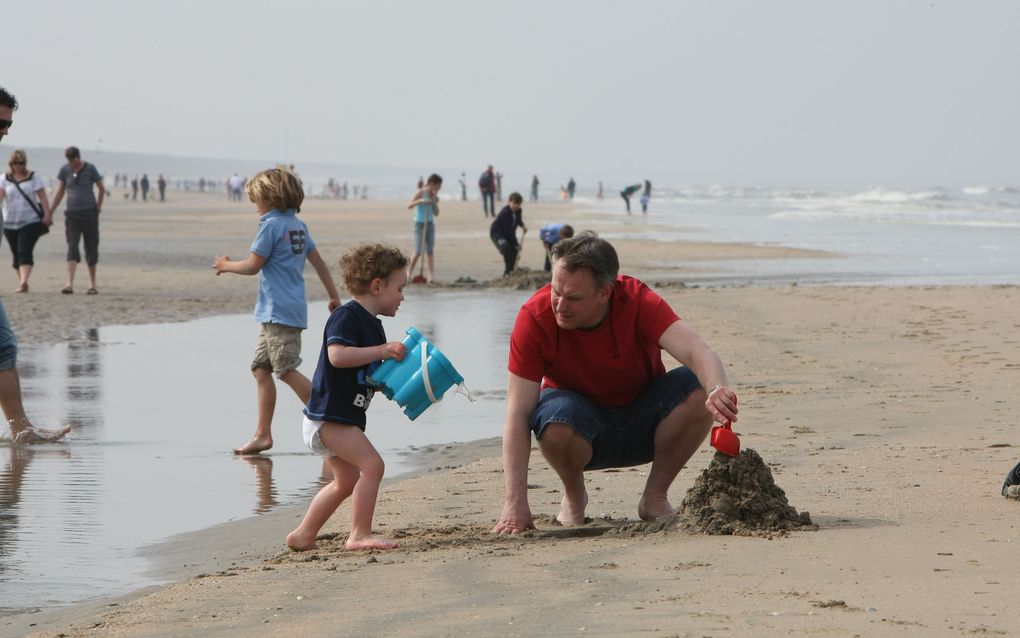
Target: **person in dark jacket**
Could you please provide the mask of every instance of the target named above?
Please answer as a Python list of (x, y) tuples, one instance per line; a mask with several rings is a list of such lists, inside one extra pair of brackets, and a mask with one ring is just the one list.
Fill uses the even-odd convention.
[(523, 228), (522, 239), (527, 230), (522, 218), (522, 206), (523, 198), (519, 193), (515, 192), (508, 197), (508, 203), (496, 216), (490, 227), (490, 237), (504, 259), (505, 266), (503, 276), (508, 277), (515, 268), (519, 251), (521, 246), (517, 239), (516, 231), (518, 227)]

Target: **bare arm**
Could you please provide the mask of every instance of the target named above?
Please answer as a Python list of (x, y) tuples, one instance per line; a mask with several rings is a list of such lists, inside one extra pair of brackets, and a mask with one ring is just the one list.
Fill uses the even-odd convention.
[(259, 273), (267, 259), (252, 252), (245, 260), (232, 260), (227, 256), (217, 256), (214, 260), (213, 267), (216, 271), (217, 276), (223, 273), (232, 273), (244, 275), (253, 275)]
[(59, 185), (55, 194), (53, 204), (51, 209), (55, 211), (59, 206), (64, 196), (65, 192), (65, 185), (63, 181), (60, 181)]
[(692, 369), (702, 385), (709, 393), (705, 406), (717, 422), (737, 421), (736, 395), (728, 387), (729, 382), (720, 358), (707, 344), (707, 343), (681, 320), (676, 320), (663, 334), (658, 344), (679, 362)]
[(408, 210), (413, 208), (423, 201), (422, 196), (425, 190), (426, 189), (419, 189), (409, 201), (407, 206)]
[(337, 368), (357, 368), (373, 362), (392, 358), (398, 361), (402, 361), (406, 355), (406, 347), (400, 342), (389, 342), (377, 346), (363, 347), (350, 346), (335, 343), (328, 346), (327, 353), (330, 364)]
[(97, 210), (102, 208), (106, 193), (102, 180), (98, 180), (94, 183), (98, 189), (97, 206)]
[(328, 266), (321, 257), (317, 249), (310, 252), (306, 257), (316, 271), (329, 297), (328, 310), (332, 312), (341, 305), (340, 297)]
[(505, 491), (505, 500), (499, 521), (491, 531), (496, 534), (513, 534), (535, 528), (528, 500), (527, 483), (531, 445), (530, 418), (538, 403), (541, 384), (510, 373), (508, 384), (507, 410), (503, 436), (503, 459)]

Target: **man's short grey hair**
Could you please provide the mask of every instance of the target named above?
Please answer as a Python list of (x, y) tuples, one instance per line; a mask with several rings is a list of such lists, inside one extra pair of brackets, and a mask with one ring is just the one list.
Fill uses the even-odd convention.
[(619, 270), (619, 262), (617, 254), (613, 246), (607, 241), (599, 237), (595, 231), (585, 230), (570, 238), (561, 239), (552, 248), (551, 253), (554, 259), (567, 271), (572, 273), (581, 268), (587, 268), (592, 274), (598, 286), (615, 283)]

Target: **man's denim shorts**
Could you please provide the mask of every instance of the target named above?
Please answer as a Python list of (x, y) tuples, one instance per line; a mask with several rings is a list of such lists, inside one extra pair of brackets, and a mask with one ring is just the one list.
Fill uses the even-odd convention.
[(545, 426), (550, 423), (565, 423), (591, 443), (593, 450), (592, 458), (585, 469), (589, 470), (640, 465), (652, 461), (654, 453), (654, 436), (659, 423), (695, 391), (702, 387), (693, 371), (685, 367), (678, 367), (656, 380), (643, 395), (630, 404), (615, 408), (600, 408), (582, 395), (568, 390), (546, 389), (541, 392), (539, 403), (532, 415), (530, 425), (537, 438), (541, 438)]

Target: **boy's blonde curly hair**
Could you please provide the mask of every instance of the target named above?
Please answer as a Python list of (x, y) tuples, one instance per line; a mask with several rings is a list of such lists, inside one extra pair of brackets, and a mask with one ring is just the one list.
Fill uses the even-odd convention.
[(365, 294), (369, 291), (371, 283), (374, 279), (385, 279), (396, 270), (406, 268), (409, 262), (408, 258), (395, 246), (381, 244), (361, 244), (343, 253), (340, 259), (340, 265), (343, 275), (344, 284), (350, 294), (355, 295)]
[(283, 211), (294, 209), (299, 212), (304, 196), (303, 188), (300, 181), (295, 174), (284, 168), (274, 168), (260, 172), (247, 182), (245, 189), (250, 201), (258, 205), (267, 205), (276, 210)]

